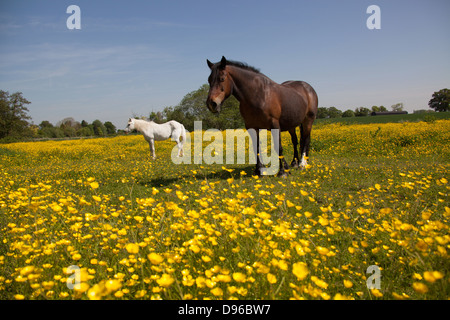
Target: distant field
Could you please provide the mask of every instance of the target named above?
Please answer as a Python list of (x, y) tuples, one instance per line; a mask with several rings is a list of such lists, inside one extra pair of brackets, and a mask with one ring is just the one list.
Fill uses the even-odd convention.
[(438, 113), (429, 113), (415, 114), (393, 115), (368, 116), (364, 117), (337, 118), (327, 119), (316, 119), (316, 124), (342, 123), (349, 124), (359, 124), (382, 123), (388, 123), (411, 122), (426, 121), (426, 122), (438, 120), (450, 119), (450, 112), (440, 112)]
[[(148, 145), (142, 136), (134, 135), (108, 138), (18, 143), (0, 145), (0, 299), (332, 299), (450, 299), (450, 204), (449, 192), (450, 146), (450, 120), (414, 122), (408, 116), (410, 122), (396, 123), (348, 125), (340, 123), (316, 126), (312, 132), (312, 147), (308, 169), (301, 171), (296, 169), (286, 178), (252, 176), (254, 164), (174, 164), (171, 158), (174, 141), (156, 142), (157, 159), (151, 162)], [(289, 135), (285, 132), (281, 136), (286, 157), (289, 162), (293, 152)], [(350, 120), (376, 120), (382, 117), (350, 118)], [(79, 285), (70, 287), (77, 273)], [(382, 277), (375, 281), (376, 270)], [(203, 151), (210, 144), (204, 140)]]

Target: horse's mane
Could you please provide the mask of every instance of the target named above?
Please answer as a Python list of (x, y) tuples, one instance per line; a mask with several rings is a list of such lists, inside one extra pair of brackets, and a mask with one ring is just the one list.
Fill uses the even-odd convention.
[(227, 65), (229, 65), (237, 67), (242, 69), (251, 71), (259, 74), (260, 72), (260, 70), (243, 62), (235, 61), (231, 60), (227, 60)]
[[(264, 76), (260, 71), (260, 70), (247, 64), (243, 62), (236, 61), (230, 60), (226, 60), (226, 65), (231, 66), (233, 66), (243, 70), (247, 70), (252, 72), (258, 75), (260, 75)], [(217, 80), (218, 82), (219, 72), (219, 68), (212, 68), (212, 71), (209, 79), (207, 80), (211, 83), (216, 83)], [(216, 66), (220, 64), (220, 62), (216, 64)]]

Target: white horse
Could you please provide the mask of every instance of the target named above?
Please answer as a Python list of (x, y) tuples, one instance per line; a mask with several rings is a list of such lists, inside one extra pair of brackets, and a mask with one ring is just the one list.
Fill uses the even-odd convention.
[(126, 127), (125, 132), (127, 133), (135, 129), (143, 134), (146, 140), (149, 144), (153, 159), (157, 158), (156, 157), (154, 145), (154, 141), (162, 141), (171, 138), (176, 141), (179, 150), (178, 153), (178, 157), (183, 157), (183, 145), (186, 138), (186, 131), (183, 125), (173, 120), (167, 122), (162, 124), (158, 124), (152, 121), (147, 121), (138, 119), (130, 118)]

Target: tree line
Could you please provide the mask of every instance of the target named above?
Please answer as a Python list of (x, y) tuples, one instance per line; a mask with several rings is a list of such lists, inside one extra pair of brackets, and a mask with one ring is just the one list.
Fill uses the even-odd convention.
[(38, 125), (28, 122), (32, 119), (28, 114), (29, 110), (27, 106), (31, 102), (24, 98), (21, 92), (10, 94), (6, 91), (0, 90), (0, 141), (5, 142), (10, 142), (38, 138), (55, 138), (76, 137), (107, 136), (116, 134), (116, 127), (109, 121), (104, 123), (97, 119), (90, 124), (84, 120), (80, 122), (71, 117), (65, 118), (54, 125), (47, 120), (43, 121)]
[[(323, 107), (319, 107), (317, 117), (318, 119), (329, 118), (352, 117), (358, 117), (367, 116), (374, 112), (384, 112), (388, 111), (386, 107), (382, 106), (372, 106), (370, 109), (365, 107), (359, 107), (354, 110), (349, 109), (345, 111), (340, 110), (335, 107), (328, 107), (330, 108)], [(403, 111), (403, 103), (399, 103), (391, 107), (393, 111)]]
[(71, 117), (59, 121), (55, 126), (48, 121), (42, 121), (35, 130), (36, 136), (42, 138), (53, 138), (76, 137), (89, 137), (96, 136), (101, 137), (115, 135), (117, 131), (115, 126), (109, 121), (103, 123), (99, 120), (95, 120), (90, 124), (83, 119), (80, 123)]
[[(121, 132), (110, 121), (104, 122), (97, 120), (90, 123), (84, 120), (79, 122), (71, 117), (63, 119), (54, 125), (48, 121), (43, 121), (38, 125), (28, 122), (32, 118), (28, 115), (29, 111), (27, 107), (31, 102), (24, 98), (21, 92), (10, 94), (6, 91), (0, 90), (0, 142), (6, 142), (37, 138), (89, 137), (94, 136), (102, 137), (114, 135)], [(220, 114), (212, 114), (205, 105), (209, 88), (208, 84), (203, 84), (200, 88), (185, 95), (178, 105), (165, 107), (162, 111), (152, 112), (148, 115), (134, 116), (134, 117), (147, 119), (160, 123), (175, 120), (183, 124), (187, 130), (194, 131), (194, 121), (202, 121), (202, 129), (216, 128), (220, 130), (228, 129), (244, 128), (244, 123), (239, 110), (239, 102), (232, 96), (225, 101)], [(317, 118), (326, 118), (349, 117), (367, 116), (372, 112), (383, 112), (388, 110), (383, 106), (372, 106), (371, 108), (361, 107), (351, 110), (342, 111), (334, 107), (319, 107)], [(450, 89), (443, 89), (434, 93), (428, 104), (431, 109), (441, 112), (450, 110)], [(394, 111), (403, 111), (403, 103), (398, 103), (390, 107)], [(425, 113), (426, 110), (419, 110)]]

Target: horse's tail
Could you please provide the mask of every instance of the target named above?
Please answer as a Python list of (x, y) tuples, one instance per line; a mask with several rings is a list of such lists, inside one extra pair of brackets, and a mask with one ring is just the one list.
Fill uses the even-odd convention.
[(185, 128), (183, 124), (181, 124), (181, 133), (180, 137), (182, 138), (183, 143), (185, 142), (186, 138), (186, 132)]

